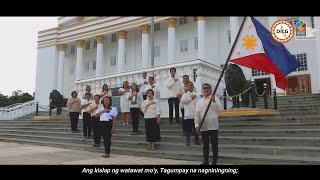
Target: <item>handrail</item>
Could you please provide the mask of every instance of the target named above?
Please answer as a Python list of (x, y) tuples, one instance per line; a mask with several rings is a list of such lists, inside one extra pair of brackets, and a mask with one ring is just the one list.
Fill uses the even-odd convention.
[(4, 107), (0, 107), (0, 110), (9, 110), (13, 108), (14, 107), (25, 104), (35, 102), (33, 101), (38, 101), (34, 99), (23, 103), (17, 103)]
[(31, 114), (35, 112), (37, 108), (38, 100), (34, 100), (36, 99), (30, 101), (17, 105), (13, 106), (15, 107), (9, 107), (11, 106), (1, 109), (0, 110), (0, 120), (12, 120), (17, 118), (22, 117), (26, 115)]

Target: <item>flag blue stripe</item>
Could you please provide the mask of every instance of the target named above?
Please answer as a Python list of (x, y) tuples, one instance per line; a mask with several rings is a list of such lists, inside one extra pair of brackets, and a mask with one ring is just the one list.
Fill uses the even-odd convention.
[(290, 53), (283, 44), (276, 41), (272, 38), (270, 31), (265, 28), (262, 24), (253, 17), (251, 17), (251, 19), (256, 29), (257, 33), (257, 34), (261, 40), (264, 49), (267, 56), (272, 62), (283, 74), (285, 76), (289, 74), (298, 68), (300, 65), (299, 61), (296, 60), (295, 56), (291, 55)]

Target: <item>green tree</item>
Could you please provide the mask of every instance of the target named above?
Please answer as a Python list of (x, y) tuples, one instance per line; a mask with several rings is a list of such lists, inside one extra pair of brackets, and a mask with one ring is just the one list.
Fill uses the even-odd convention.
[(19, 103), (23, 103), (34, 99), (34, 97), (28, 93), (24, 93), (20, 90), (17, 90), (12, 92), (12, 96), (9, 97), (4, 95), (0, 93), (0, 107), (5, 107), (14, 104)]
[(9, 105), (9, 103), (8, 96), (4, 95), (0, 93), (0, 107), (5, 107)]

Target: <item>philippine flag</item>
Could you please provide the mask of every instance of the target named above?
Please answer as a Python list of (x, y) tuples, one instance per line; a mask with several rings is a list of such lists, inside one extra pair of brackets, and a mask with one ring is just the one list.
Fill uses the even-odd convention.
[(230, 61), (243, 66), (269, 73), (274, 74), (277, 87), (282, 89), (286, 89), (288, 85), (287, 81), (285, 77), (287, 75), (299, 67), (300, 63), (296, 59), (285, 47), (282, 43), (276, 42), (272, 37), (270, 32), (259, 22), (255, 18), (251, 17), (245, 20), (243, 27), (233, 51), (231, 55)]

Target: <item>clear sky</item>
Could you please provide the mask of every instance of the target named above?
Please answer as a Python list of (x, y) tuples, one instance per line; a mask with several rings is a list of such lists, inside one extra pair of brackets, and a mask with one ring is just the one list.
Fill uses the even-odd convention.
[(11, 96), (12, 92), (16, 90), (22, 90), (22, 92), (27, 92), (32, 95), (35, 90), (35, 82), (37, 55), (37, 51), (38, 31), (55, 27), (57, 27), (58, 17), (0, 17), (0, 63), (1, 67), (0, 72), (0, 93), (6, 95)]

